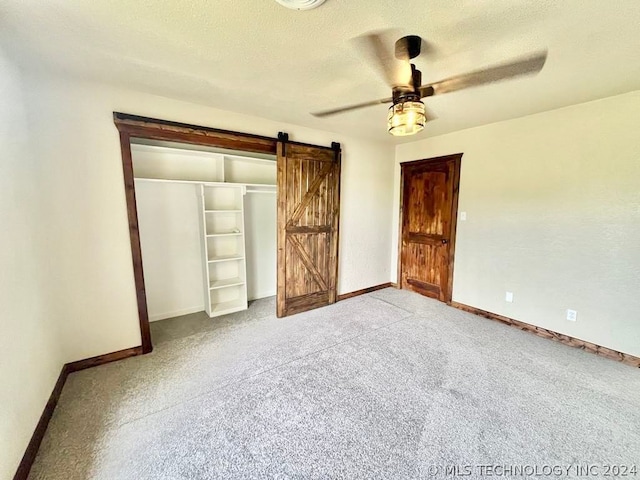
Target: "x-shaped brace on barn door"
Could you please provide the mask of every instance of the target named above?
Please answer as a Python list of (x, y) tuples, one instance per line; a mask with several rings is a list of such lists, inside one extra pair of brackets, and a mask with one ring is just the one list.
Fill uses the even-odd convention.
[(327, 290), (328, 286), (325, 280), (314, 264), (313, 261), (298, 238), (292, 236), (295, 234), (328, 232), (331, 228), (309, 228), (308, 232), (300, 231), (305, 227), (296, 227), (295, 225), (318, 192), (323, 182), (332, 169), (332, 163), (326, 162), (318, 175), (312, 183), (299, 204), (294, 211), (286, 226), (288, 240), (300, 258), (303, 264), (312, 275), (312, 280), (323, 290)]

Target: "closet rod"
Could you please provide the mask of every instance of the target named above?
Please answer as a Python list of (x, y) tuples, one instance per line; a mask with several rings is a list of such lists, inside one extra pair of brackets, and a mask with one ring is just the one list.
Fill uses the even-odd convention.
[(273, 191), (255, 190), (246, 189), (246, 193), (258, 193), (271, 194), (275, 194), (278, 192), (274, 191)]

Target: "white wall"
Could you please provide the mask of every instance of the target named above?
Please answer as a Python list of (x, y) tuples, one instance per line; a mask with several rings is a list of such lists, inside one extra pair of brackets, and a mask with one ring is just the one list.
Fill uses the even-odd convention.
[(253, 159), (229, 156), (225, 156), (224, 178), (226, 182), (238, 183), (257, 184), (275, 185), (277, 182), (277, 176), (276, 159), (267, 160), (263, 159)]
[[(640, 91), (508, 121), (502, 122), (398, 146), (396, 150), (394, 217), (391, 228), (394, 241), (391, 270), (395, 279), (396, 266), (399, 190), (399, 162), (463, 152), (458, 212), (467, 212), (467, 221), (458, 221), (453, 300), (631, 354), (640, 356), (640, 120)], [(565, 320), (567, 309), (578, 310), (577, 323)], [(514, 292), (514, 303), (505, 303), (505, 291)]]
[(149, 320), (154, 321), (178, 316), (205, 310), (205, 294), (203, 275), (201, 219), (198, 206), (201, 201), (200, 185), (166, 182), (155, 182), (136, 180), (135, 183), (138, 218)]
[(58, 347), (56, 320), (50, 316), (47, 305), (46, 282), (42, 274), (42, 263), (48, 257), (41, 247), (46, 243), (47, 231), (38, 227), (47, 208), (46, 198), (41, 196), (37, 161), (29, 152), (29, 125), (25, 106), (20, 72), (6, 60), (0, 48), (0, 153), (0, 224), (2, 228), (0, 235), (0, 347), (2, 354), (0, 361), (0, 480), (9, 479), (13, 476), (62, 368), (62, 356)]
[(49, 278), (54, 302), (48, 313), (62, 321), (61, 331), (66, 362), (140, 345), (140, 340), (118, 136), (111, 113), (117, 111), (274, 137), (278, 131), (287, 131), (293, 140), (325, 145), (337, 140), (343, 144), (342, 196), (340, 229), (339, 292), (344, 293), (389, 281), (390, 233), (394, 152), (391, 146), (247, 116), (99, 84), (34, 76), (29, 79), (30, 104), (33, 108), (33, 134), (38, 140), (35, 146), (47, 178), (43, 194), (47, 198), (48, 214), (44, 227), (49, 231), (48, 244), (53, 254), (42, 267)]
[(144, 178), (184, 180), (195, 180), (215, 182), (224, 181), (224, 157), (218, 154), (188, 149), (169, 148), (161, 146), (138, 144), (133, 143), (131, 147), (133, 163), (134, 176)]
[(276, 195), (272, 193), (247, 193), (244, 198), (246, 264), (247, 268), (247, 291), (249, 300), (263, 298), (276, 295), (277, 284), (276, 280), (277, 266), (277, 208)]

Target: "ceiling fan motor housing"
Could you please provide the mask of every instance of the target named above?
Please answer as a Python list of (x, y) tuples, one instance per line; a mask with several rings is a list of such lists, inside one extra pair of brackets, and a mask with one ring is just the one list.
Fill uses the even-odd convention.
[(399, 104), (397, 103), (416, 101), (420, 101), (420, 95), (413, 91), (408, 90), (402, 87), (393, 87), (393, 93), (392, 97), (393, 101), (393, 104)]
[(422, 40), (420, 36), (413, 35), (409, 35), (401, 38), (395, 42), (395, 54), (396, 58), (401, 59), (412, 59), (417, 57), (420, 55), (421, 51)]

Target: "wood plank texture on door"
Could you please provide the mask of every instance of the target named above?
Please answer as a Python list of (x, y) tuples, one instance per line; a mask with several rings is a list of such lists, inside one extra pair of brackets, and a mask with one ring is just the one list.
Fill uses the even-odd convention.
[(338, 245), (340, 150), (281, 142), (278, 146), (278, 261), (277, 316), (282, 317), (336, 302)]
[(402, 219), (400, 267), (400, 288), (408, 289), (447, 302), (451, 301), (453, 258), (457, 209), (457, 198), (461, 154), (451, 156), (402, 164)]

